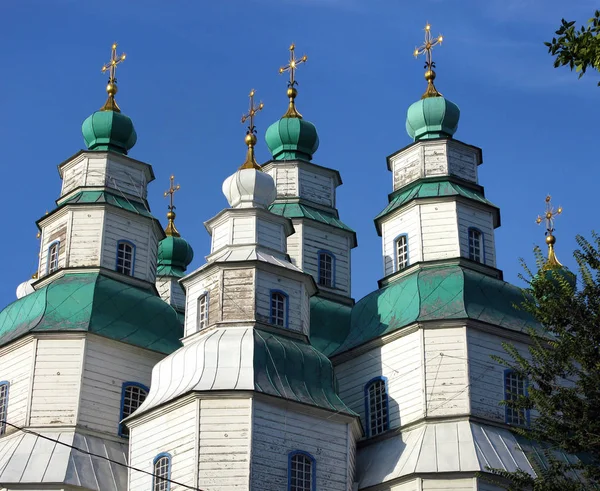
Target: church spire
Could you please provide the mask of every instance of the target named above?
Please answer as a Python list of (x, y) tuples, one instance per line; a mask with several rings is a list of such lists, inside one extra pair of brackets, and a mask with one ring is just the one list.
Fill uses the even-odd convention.
[(295, 79), (295, 72), (300, 64), (307, 62), (307, 56), (303, 55), (300, 59), (295, 57), (295, 44), (293, 43), (289, 47), (290, 54), (290, 58), (287, 65), (279, 69), (279, 73), (282, 74), (286, 72), (290, 72), (290, 79), (288, 83), (287, 95), (289, 98), (289, 105), (288, 109), (282, 118), (302, 118), (302, 115), (297, 110), (295, 106), (295, 99), (297, 95), (297, 90), (295, 87), (298, 83)]
[(261, 101), (256, 107), (254, 104), (255, 89), (252, 89), (249, 94), (249, 109), (248, 113), (243, 115), (241, 119), (242, 124), (249, 120), (249, 126), (245, 138), (245, 142), (248, 148), (245, 162), (241, 165), (240, 169), (253, 169), (262, 170), (255, 159), (254, 148), (257, 142), (256, 133), (256, 128), (254, 124), (254, 118), (258, 112), (262, 110), (264, 105)]
[(560, 268), (564, 267), (558, 260), (555, 253), (554, 246), (556, 242), (556, 238), (553, 234), (555, 230), (554, 227), (554, 223), (555, 217), (561, 214), (563, 210), (560, 206), (555, 210), (551, 202), (551, 196), (548, 194), (545, 200), (546, 208), (544, 215), (538, 215), (536, 222), (539, 226), (545, 220), (546, 230), (545, 234), (546, 238), (546, 242), (548, 246), (548, 258), (544, 266), (544, 270), (550, 270)]
[(102, 67), (102, 73), (109, 72), (109, 80), (106, 89), (109, 98), (101, 109), (103, 111), (109, 111), (120, 112), (120, 108), (116, 102), (115, 97), (118, 90), (116, 75), (116, 67), (126, 59), (126, 54), (117, 55), (116, 48), (117, 50), (117, 43), (113, 43), (111, 53), (111, 60)]
[(415, 49), (413, 53), (416, 59), (420, 55), (425, 54), (426, 61), (424, 68), (426, 69), (425, 78), (427, 80), (428, 84), (426, 92), (423, 94), (422, 99), (433, 97), (442, 97), (442, 94), (438, 92), (434, 84), (436, 74), (434, 70), (435, 64), (432, 59), (432, 51), (435, 46), (442, 43), (443, 39), (443, 35), (440, 35), (434, 40), (431, 35), (431, 26), (428, 22), (424, 28), (425, 34), (425, 39), (423, 44), (419, 47)]
[(168, 208), (167, 219), (168, 217), (168, 224), (165, 230), (166, 235), (172, 237), (180, 237), (180, 234), (176, 228), (174, 222), (176, 216), (175, 212), (174, 197), (175, 192), (180, 191), (180, 184), (174, 185), (174, 175), (170, 175), (170, 186), (168, 190), (164, 192), (164, 197), (169, 197), (170, 201)]

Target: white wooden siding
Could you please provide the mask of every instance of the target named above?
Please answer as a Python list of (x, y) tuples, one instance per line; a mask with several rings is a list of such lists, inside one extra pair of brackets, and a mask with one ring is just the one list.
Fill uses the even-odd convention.
[(476, 488), (476, 478), (451, 478), (445, 477), (442, 479), (422, 479), (422, 491), (474, 491)]
[(212, 240), (211, 253), (216, 251), (224, 247), (229, 243), (230, 231), (230, 222), (228, 221), (215, 227), (212, 233)]
[(306, 451), (316, 459), (316, 489), (323, 491), (347, 491), (352, 488), (348, 485), (348, 435), (347, 424), (327, 420), (325, 415), (321, 418), (284, 409), (267, 404), (261, 401), (255, 401), (253, 407), (252, 444), (252, 482), (251, 489), (258, 489), (266, 491), (280, 491), (287, 488), (288, 472), (288, 454), (296, 450)]
[(389, 489), (389, 491), (421, 491), (421, 481), (416, 479), (410, 481), (399, 484), (393, 485)]
[(427, 261), (450, 258), (459, 256), (458, 230), (456, 210), (456, 203), (452, 201), (446, 202), (429, 203), (420, 205), (420, 211), (423, 253), (423, 260)]
[(420, 219), (420, 210), (418, 206), (414, 206), (407, 209), (404, 209), (386, 218), (386, 220), (382, 225), (382, 241), (383, 251), (384, 273), (385, 277), (395, 271), (396, 258), (395, 241), (398, 236), (403, 234), (407, 234), (408, 240), (409, 265), (422, 260), (421, 234)]
[(38, 275), (41, 277), (47, 274), (49, 248), (52, 243), (58, 240), (60, 242), (59, 249), (58, 268), (64, 268), (66, 264), (67, 250), (67, 232), (69, 217), (68, 213), (58, 213), (55, 217), (55, 221), (43, 227), (40, 246)]
[(308, 318), (304, 311), (308, 308), (307, 296), (301, 282), (281, 277), (274, 274), (259, 270), (256, 273), (256, 316), (257, 320), (270, 324), (271, 290), (279, 290), (288, 295), (288, 329), (302, 332), (309, 336), (309, 325), (306, 323)]
[(477, 149), (461, 145), (454, 142), (449, 142), (447, 151), (448, 155), (448, 166), (450, 175), (454, 175), (469, 181), (476, 183), (478, 182), (478, 172), (479, 154)]
[(447, 147), (445, 142), (432, 142), (423, 146), (421, 154), (423, 159), (423, 165), (424, 177), (432, 177), (446, 175), (448, 172)]
[(302, 247), (301, 248), (303, 233), (303, 224), (301, 220), (295, 219), (293, 222), (295, 233), (287, 237), (287, 252), (290, 257), (291, 262), (296, 266), (301, 269), (303, 268), (303, 264)]
[(283, 252), (286, 250), (285, 241), (282, 224), (278, 223), (269, 222), (263, 219), (258, 219), (257, 234), (257, 243), (263, 246), (268, 247)]
[(185, 294), (182, 288), (176, 279), (171, 277), (157, 277), (156, 282), (156, 286), (159, 296), (167, 303), (171, 305), (178, 310), (185, 311)]
[(247, 269), (223, 270), (222, 301), (222, 311), (221, 315), (223, 321), (254, 320), (255, 305), (254, 280), (254, 270), (248, 267)]
[(335, 207), (333, 194), (334, 192), (333, 182), (332, 178), (300, 168), (299, 171), (299, 179), (300, 197), (326, 206)]
[(233, 219), (233, 235), (232, 244), (250, 244), (256, 242), (256, 217), (240, 217)]
[(84, 339), (42, 339), (37, 340), (37, 345), (33, 384), (33, 393), (31, 405), (30, 422), (31, 426), (68, 425), (75, 425), (78, 404), (82, 370), (82, 353), (84, 345)]
[(393, 189), (396, 190), (421, 177), (422, 160), (421, 153), (421, 148), (418, 144), (411, 147), (392, 159), (392, 163)]
[[(198, 445), (197, 426), (197, 401), (192, 401), (186, 405), (173, 409), (166, 414), (162, 414), (138, 426), (130, 428), (130, 465), (153, 473), (153, 461), (158, 454), (165, 452), (171, 454), (171, 479), (192, 487), (196, 487), (195, 478), (197, 474), (196, 449)], [(131, 469), (129, 473), (129, 491), (147, 491), (152, 489), (152, 476)], [(173, 490), (181, 488), (178, 486), (171, 486)], [(207, 491), (214, 488), (201, 487)]]
[(468, 413), (470, 407), (469, 402), (467, 358), (466, 327), (456, 328), (424, 329), (425, 360), (430, 362), (426, 364), (425, 376), (426, 390), (425, 394), (426, 402), (426, 416), (448, 416)]
[[(0, 351), (0, 382), (9, 381), (8, 406), (7, 421), (12, 424), (23, 427), (26, 423), (26, 416), (31, 384), (31, 372), (35, 350), (35, 341), (32, 340), (25, 344), (21, 344), (21, 342), (13, 343)], [(13, 432), (12, 428), (8, 426), (6, 428), (7, 433)], [(21, 345), (13, 349), (12, 345)]]
[(495, 241), (493, 223), (493, 217), (491, 211), (484, 210), (480, 208), (467, 205), (463, 203), (457, 203), (457, 208), (460, 242), (461, 256), (468, 258), (469, 254), (468, 227), (472, 227), (476, 228), (482, 232), (484, 241), (483, 250), (486, 265), (496, 267)]
[(126, 214), (116, 213), (111, 210), (106, 210), (103, 234), (102, 266), (112, 270), (116, 270), (117, 252), (117, 244), (119, 240), (126, 240), (132, 242), (135, 246), (134, 278), (155, 282), (158, 241), (152, 222), (147, 218)]
[(119, 192), (116, 194), (126, 193), (144, 199), (146, 195), (147, 184), (144, 171), (140, 168), (136, 168), (127, 164), (118, 162), (109, 158), (108, 160), (107, 179), (107, 186), (115, 189)]
[(157, 353), (139, 348), (127, 346), (120, 343), (89, 334), (86, 340), (86, 346), (81, 393), (78, 424), (93, 430), (105, 432), (117, 436), (121, 410), (122, 385), (125, 382), (136, 382), (150, 387), (152, 367), (164, 356)]
[(104, 218), (104, 210), (97, 208), (91, 208), (87, 209), (77, 209), (72, 211), (72, 217), (69, 242), (69, 249), (68, 266), (73, 267), (99, 266), (100, 260), (102, 225)]
[(187, 284), (187, 289), (185, 297), (186, 306), (185, 311), (185, 336), (189, 336), (197, 332), (198, 327), (197, 322), (197, 305), (199, 297), (208, 292), (209, 309), (208, 322), (209, 326), (222, 320), (221, 305), (221, 292), (220, 288), (222, 272), (217, 271), (198, 279), (196, 282)]
[(298, 168), (294, 165), (287, 166), (282, 164), (277, 164), (266, 172), (274, 179), (276, 185), (278, 197), (298, 197)]
[[(405, 425), (423, 417), (422, 349), (421, 336), (420, 332), (414, 332), (348, 360), (335, 367), (335, 371), (338, 381), (340, 397), (351, 409), (360, 415), (365, 431), (367, 422), (365, 411), (365, 390), (366, 384), (376, 377), (383, 376), (387, 378), (390, 429)], [(437, 358), (427, 365), (428, 370), (436, 366)]]
[(318, 251), (325, 250), (334, 254), (335, 258), (335, 270), (334, 274), (335, 282), (334, 288), (318, 287), (326, 290), (347, 295), (350, 295), (350, 263), (349, 259), (350, 249), (350, 245), (349, 238), (344, 234), (337, 234), (335, 231), (327, 230), (311, 226), (305, 223), (302, 230), (303, 246), (303, 261), (302, 265), (303, 271), (312, 275), (318, 284)]

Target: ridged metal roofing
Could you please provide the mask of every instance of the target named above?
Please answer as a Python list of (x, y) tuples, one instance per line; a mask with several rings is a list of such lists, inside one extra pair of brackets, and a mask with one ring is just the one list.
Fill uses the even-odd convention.
[(85, 331), (134, 345), (168, 354), (182, 346), (179, 340), (183, 333), (181, 324), (174, 309), (150, 291), (139, 288), (98, 273), (77, 273), (64, 276), (7, 306), (0, 314), (0, 346), (30, 332)]
[(149, 210), (146, 203), (134, 200), (130, 198), (103, 190), (104, 191), (84, 191), (77, 193), (63, 201), (59, 201), (59, 206), (63, 206), (67, 204), (79, 204), (100, 203), (104, 203), (151, 218), (155, 218), (154, 217)]
[(322, 297), (314, 296), (310, 300), (310, 324), (311, 328), (310, 337), (311, 344), (318, 350), (328, 356), (337, 350), (347, 337), (350, 329), (350, 324), (352, 307), (348, 305), (339, 303)]
[(306, 218), (354, 233), (354, 230), (346, 225), (333, 214), (299, 203), (274, 203), (268, 208), (272, 213), (289, 218)]

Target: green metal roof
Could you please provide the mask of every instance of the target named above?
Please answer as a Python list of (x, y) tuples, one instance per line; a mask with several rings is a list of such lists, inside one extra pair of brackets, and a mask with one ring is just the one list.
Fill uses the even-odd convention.
[(134, 212), (150, 218), (155, 218), (151, 213), (145, 203), (126, 198), (120, 195), (114, 194), (108, 191), (103, 190), (99, 191), (92, 191), (88, 190), (77, 193), (65, 200), (58, 201), (58, 206), (63, 206), (67, 204), (78, 204), (101, 203), (106, 203), (128, 211)]
[(419, 321), (459, 319), (471, 319), (522, 332), (527, 326), (536, 327), (537, 323), (527, 312), (514, 308), (523, 302), (524, 298), (522, 290), (515, 286), (484, 274), (455, 265), (442, 265), (433, 267), (420, 269), (364, 297), (352, 308), (350, 332), (342, 345), (335, 353), (340, 353)]
[(0, 346), (26, 334), (32, 332), (85, 331), (119, 341), (164, 353), (170, 353), (182, 346), (179, 340), (183, 334), (182, 326), (175, 311), (159, 297), (149, 291), (116, 280), (98, 273), (79, 273), (66, 275), (7, 306), (0, 314)]
[(350, 330), (351, 312), (353, 308), (349, 305), (343, 304), (317, 296), (313, 296), (310, 300), (310, 340), (312, 345), (318, 350), (328, 356), (335, 352), (345, 340)]
[(354, 233), (354, 230), (347, 226), (332, 213), (328, 213), (324, 211), (299, 203), (274, 203), (268, 208), (272, 213), (289, 218), (306, 218)]
[(495, 205), (484, 197), (483, 193), (457, 183), (447, 180), (442, 180), (438, 181), (419, 181), (410, 186), (392, 194), (390, 202), (386, 208), (376, 216), (375, 221), (397, 209), (406, 203), (414, 199), (436, 197), (461, 196), (497, 208)]

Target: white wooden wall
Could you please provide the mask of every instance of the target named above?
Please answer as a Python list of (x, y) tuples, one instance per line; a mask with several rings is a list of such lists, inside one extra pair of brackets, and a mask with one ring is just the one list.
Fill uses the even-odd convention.
[(33, 426), (55, 426), (73, 425), (76, 421), (82, 370), (84, 338), (72, 338), (68, 339), (52, 338), (42, 338), (37, 340), (35, 365), (33, 369), (33, 385), (29, 424)]
[(445, 477), (440, 479), (420, 478), (415, 479), (399, 484), (395, 484), (388, 488), (381, 488), (391, 491), (440, 491), (444, 490), (453, 491), (475, 491), (478, 489), (488, 491), (496, 491), (496, 488), (487, 488), (477, 487), (477, 478), (455, 478)]
[(160, 296), (166, 303), (168, 303), (178, 310), (184, 311), (186, 303), (185, 294), (177, 279), (172, 277), (159, 277), (157, 276), (155, 285)]
[(321, 418), (288, 410), (258, 401), (253, 402), (251, 489), (270, 491), (279, 491), (287, 489), (288, 473), (288, 456), (291, 451), (300, 450), (310, 453), (316, 459), (316, 489), (332, 491), (349, 491), (352, 487), (348, 480), (348, 449), (352, 442), (348, 441), (348, 427), (346, 423), (335, 422), (325, 416)]
[(335, 208), (335, 191), (332, 177), (328, 176), (302, 168), (299, 168), (299, 178), (300, 197), (316, 203), (330, 207)]
[(71, 211), (71, 220), (68, 247), (68, 252), (67, 267), (73, 267), (98, 266), (100, 262), (100, 256), (103, 226), (102, 225), (105, 215), (105, 210), (97, 207), (91, 207), (87, 209), (82, 209), (78, 208)]
[(408, 240), (409, 265), (417, 262), (422, 261), (422, 253), (421, 230), (420, 226), (421, 220), (420, 215), (421, 211), (419, 206), (413, 206), (401, 210), (388, 217), (382, 225), (382, 238), (384, 275), (386, 276), (395, 272), (396, 251), (395, 250), (395, 239), (400, 235), (407, 234)]
[(235, 216), (215, 226), (212, 233), (211, 254), (228, 245), (256, 244), (273, 249), (280, 252), (285, 252), (286, 248), (286, 240), (282, 223), (279, 221), (271, 221), (264, 218), (251, 215), (252, 216)]
[(184, 326), (185, 336), (189, 336), (198, 331), (198, 311), (197, 306), (199, 297), (208, 292), (209, 309), (208, 320), (208, 327), (222, 320), (222, 314), (221, 307), (222, 301), (221, 280), (223, 275), (222, 271), (218, 270), (201, 277), (193, 278), (190, 282), (186, 283), (186, 294), (185, 298), (186, 306), (185, 324)]
[(283, 226), (280, 224), (263, 220), (259, 220), (257, 226), (257, 243), (263, 246), (280, 251), (286, 251), (286, 243), (283, 231)]
[(293, 224), (295, 232), (291, 235), (287, 237), (287, 252), (290, 257), (291, 262), (296, 266), (301, 269), (303, 269), (303, 259), (302, 248), (303, 226), (303, 220), (297, 219), (293, 219)]
[[(130, 428), (130, 465), (153, 473), (153, 461), (158, 454), (165, 452), (171, 454), (171, 479), (192, 487), (196, 487), (197, 465), (198, 429), (198, 401), (192, 401), (182, 406), (172, 409), (167, 413), (158, 416), (150, 421), (135, 427)], [(152, 489), (152, 476), (130, 469), (128, 491), (147, 491)], [(210, 441), (203, 441), (202, 446), (210, 446)], [(204, 491), (208, 491), (212, 488), (203, 487)], [(171, 486), (174, 491), (180, 486)]]
[(306, 220), (302, 227), (303, 253), (302, 267), (305, 272), (311, 274), (318, 284), (318, 251), (325, 250), (332, 252), (335, 256), (335, 288), (330, 288), (319, 286), (320, 289), (326, 290), (345, 295), (350, 295), (350, 240), (346, 234), (338, 234), (328, 228), (313, 226)]
[(223, 321), (253, 320), (255, 313), (255, 272), (253, 268), (244, 268), (246, 269), (226, 270), (223, 271), (222, 288), (222, 304), (221, 317)]
[[(18, 426), (25, 426), (27, 410), (31, 388), (31, 381), (33, 363), (35, 352), (35, 342), (32, 338), (25, 342), (21, 341), (14, 342), (0, 349), (0, 382), (9, 381), (9, 387), (7, 421)], [(12, 427), (6, 426), (6, 432), (9, 433), (14, 431)]]
[(496, 267), (495, 241), (494, 236), (493, 217), (491, 211), (485, 210), (478, 207), (470, 206), (460, 202), (456, 202), (459, 228), (461, 256), (469, 258), (468, 228), (473, 227), (478, 229), (482, 232), (484, 240), (484, 250), (485, 264), (492, 267)]
[(70, 218), (68, 212), (64, 211), (58, 213), (54, 216), (52, 221), (43, 227), (41, 239), (40, 243), (39, 262), (38, 272), (40, 277), (47, 275), (49, 245), (57, 240), (60, 242), (59, 249), (59, 258), (58, 262), (59, 268), (65, 267), (66, 263), (68, 244), (67, 239), (68, 235), (67, 231)]
[(81, 389), (78, 424), (90, 429), (117, 435), (120, 418), (122, 390), (122, 383), (127, 382), (136, 382), (150, 387), (152, 367), (165, 356), (164, 355), (89, 334), (86, 340), (85, 356)]
[(230, 226), (229, 222), (225, 222), (218, 225), (214, 228), (212, 232), (211, 243), (211, 253), (219, 250), (227, 245), (229, 241), (230, 231)]
[(273, 178), (276, 185), (278, 197), (298, 197), (298, 169), (297, 165), (292, 163), (288, 164), (282, 164), (278, 163), (266, 171)]
[(256, 316), (257, 320), (270, 324), (271, 290), (280, 290), (288, 295), (288, 329), (301, 332), (309, 336), (309, 307), (308, 296), (305, 290), (303, 283), (260, 270), (256, 270)]
[(422, 235), (422, 246), (423, 260), (427, 261), (450, 258), (459, 256), (458, 231), (458, 227), (455, 202), (440, 202), (434, 203), (427, 203), (420, 206), (421, 225)]
[[(338, 382), (340, 397), (352, 410), (359, 414), (366, 434), (365, 395), (365, 385), (376, 377), (383, 376), (387, 378), (389, 401), (389, 412), (390, 428), (396, 428), (417, 420), (423, 417), (423, 362), (422, 358), (423, 348), (422, 333), (414, 332), (381, 346), (356, 356), (334, 367)], [(427, 370), (433, 365), (427, 364)]]
[(105, 219), (103, 227), (102, 266), (109, 269), (116, 270), (117, 244), (119, 240), (126, 240), (132, 242), (135, 246), (135, 252), (134, 277), (151, 282), (155, 281), (158, 241), (153, 222), (147, 218), (119, 212), (107, 209), (105, 213)]

